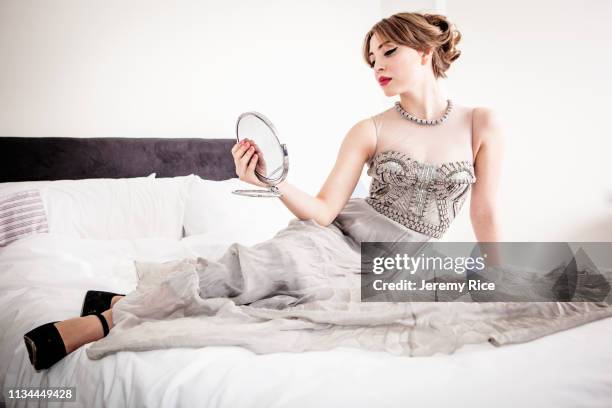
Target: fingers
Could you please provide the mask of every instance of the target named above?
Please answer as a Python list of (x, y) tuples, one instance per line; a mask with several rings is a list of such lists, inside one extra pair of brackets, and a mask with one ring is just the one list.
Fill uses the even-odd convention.
[(243, 140), (233, 145), (232, 149), (231, 150), (232, 154), (234, 155), (242, 150), (242, 154), (247, 149), (252, 146), (256, 149), (258, 149), (257, 145), (249, 139), (243, 139)]
[(254, 142), (249, 139), (245, 139), (254, 147), (254, 152), (258, 157), (258, 159), (261, 164), (265, 164), (264, 157), (259, 146)]
[(252, 142), (250, 142), (253, 147), (254, 145), (255, 151), (257, 154), (261, 154), (261, 151), (259, 147), (256, 143)]
[(247, 164), (253, 154), (255, 153), (255, 149), (253, 146), (249, 146), (251, 147), (246, 148), (246, 152), (245, 152), (240, 160), (246, 161), (245, 162)]
[(254, 154), (248, 165), (248, 170), (249, 174), (255, 170), (258, 159), (258, 155), (256, 154)]
[(247, 147), (253, 146), (255, 149), (256, 153), (260, 154), (260, 149), (258, 145), (252, 139), (246, 138), (242, 140), (242, 142), (247, 144)]
[(246, 151), (247, 147), (245, 144), (241, 143), (236, 143), (232, 148), (232, 156), (233, 154), (235, 160), (237, 160), (241, 158), (245, 151)]
[(237, 168), (238, 168), (243, 176), (247, 176), (246, 172), (249, 162), (251, 158), (254, 153), (254, 148), (250, 146), (238, 160)]
[(237, 165), (239, 161), (248, 150), (249, 146), (247, 143), (241, 141), (240, 143), (235, 144), (232, 148), (232, 154), (234, 157), (235, 161)]
[(248, 146), (253, 146), (258, 150), (259, 150), (259, 146), (253, 140), (248, 138), (245, 138), (238, 142), (232, 147), (232, 151), (234, 151), (246, 144), (248, 148)]
[(246, 181), (254, 175), (254, 172), (257, 167), (258, 160), (260, 160), (260, 166), (265, 163), (262, 157), (258, 146), (249, 139), (246, 138), (233, 146), (231, 150), (233, 155), (236, 168), (236, 172), (240, 179), (244, 179)]

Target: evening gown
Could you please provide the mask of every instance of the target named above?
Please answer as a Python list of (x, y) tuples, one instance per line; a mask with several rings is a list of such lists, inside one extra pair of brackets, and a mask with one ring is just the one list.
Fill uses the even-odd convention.
[[(457, 304), (428, 316), (427, 321), (438, 318), (448, 321), (447, 326), (426, 324), (416, 331), (418, 325), (406, 323), (418, 315), (417, 305), (374, 304), (360, 301), (361, 242), (408, 242), (425, 243), (440, 240), (459, 213), (476, 178), (472, 145), (472, 109), (456, 105), (447, 120), (437, 126), (425, 126), (406, 120), (393, 107), (369, 118), (377, 136), (376, 148), (368, 163), (368, 174), (372, 179), (367, 198), (351, 198), (330, 226), (321, 226), (315, 221), (294, 219), (271, 238), (252, 246), (233, 243), (220, 258), (214, 260), (201, 257), (164, 262), (134, 262), (139, 279), (138, 286), (112, 308), (114, 326), (107, 337), (93, 343), (87, 350), (88, 357), (96, 359), (120, 350), (147, 350), (168, 347), (197, 347), (215, 345), (240, 345), (256, 352), (319, 350), (345, 345), (410, 355), (427, 355), (438, 351), (451, 352), (463, 343), (488, 341), (493, 325), (465, 325), (460, 321), (450, 324), (449, 316), (458, 316)], [(483, 305), (465, 311), (465, 318), (478, 319)], [(435, 313), (428, 305), (427, 313)]]
[[(219, 260), (200, 259), (201, 271), (199, 278), (199, 295), (204, 298), (229, 298), (238, 304), (249, 304), (266, 298), (282, 289), (288, 297), (304, 296), (325, 297), (325, 294), (310, 293), (314, 284), (327, 275), (344, 274), (346, 269), (355, 273), (360, 264), (359, 242), (425, 242), (440, 239), (458, 213), (476, 179), (472, 162), (471, 129), (471, 109), (455, 107), (447, 121), (438, 126), (424, 126), (405, 120), (393, 107), (371, 118), (377, 137), (376, 149), (368, 162), (368, 174), (372, 179), (367, 197), (350, 199), (331, 225), (323, 227), (313, 220), (292, 220), (287, 227), (270, 239), (250, 247), (235, 242)], [(139, 277), (158, 270), (162, 265), (139, 263)], [(126, 309), (131, 300), (129, 295), (121, 301), (122, 305), (116, 312)], [(121, 322), (121, 313), (113, 313), (114, 322)]]

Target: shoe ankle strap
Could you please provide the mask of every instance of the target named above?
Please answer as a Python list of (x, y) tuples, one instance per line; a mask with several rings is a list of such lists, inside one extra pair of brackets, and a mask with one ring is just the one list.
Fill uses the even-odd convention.
[(95, 313), (95, 314), (99, 319), (101, 322), (103, 328), (104, 336), (102, 337), (106, 337), (109, 332), (109, 327), (107, 322), (104, 316), (100, 313)]

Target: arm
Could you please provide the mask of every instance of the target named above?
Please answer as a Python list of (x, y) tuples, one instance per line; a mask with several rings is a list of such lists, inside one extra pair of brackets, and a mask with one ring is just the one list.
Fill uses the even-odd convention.
[(499, 242), (502, 238), (501, 226), (499, 218), (498, 195), (498, 189), (500, 182), (504, 145), (503, 134), (499, 120), (492, 110), (484, 108), (475, 108), (472, 117), (473, 135), (477, 146), (476, 150), (475, 169), (476, 180), (471, 193), (470, 216), (474, 232), (479, 242)]
[(376, 136), (373, 122), (369, 118), (359, 122), (351, 128), (342, 143), (334, 166), (318, 194), (314, 197), (300, 190), (285, 180), (277, 186), (283, 195), (280, 199), (295, 216), (302, 220), (313, 219), (322, 226), (329, 226), (348, 201), (358, 181), (364, 166), (376, 147)]

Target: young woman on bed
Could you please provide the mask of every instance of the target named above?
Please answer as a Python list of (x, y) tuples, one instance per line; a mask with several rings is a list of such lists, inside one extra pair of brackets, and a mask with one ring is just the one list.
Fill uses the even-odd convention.
[[(342, 229), (357, 241), (419, 241), (436, 240), (442, 236), (460, 209), (472, 184), (470, 216), (476, 237), (480, 242), (497, 242), (501, 239), (496, 200), (501, 165), (502, 145), (500, 126), (491, 110), (453, 105), (443, 94), (437, 79), (446, 77), (445, 72), (461, 53), (455, 48), (461, 37), (444, 16), (413, 13), (399, 13), (377, 23), (366, 35), (363, 48), (365, 59), (386, 96), (400, 95), (396, 105), (353, 126), (342, 142), (335, 165), (317, 196), (313, 197), (285, 181), (278, 186), (283, 195), (281, 200), (299, 220), (310, 220), (310, 227)], [(82, 345), (105, 337), (113, 324), (112, 306), (118, 301), (124, 302), (119, 294), (89, 291), (86, 297), (82, 315), (89, 315), (41, 326), (24, 335), (32, 364), (38, 369), (48, 367)], [(256, 148), (247, 142), (235, 145), (232, 149), (237, 174), (241, 180), (257, 185), (262, 185), (253, 173), (257, 162)], [(365, 164), (369, 165), (368, 174), (374, 178), (367, 199), (350, 199)], [(234, 296), (237, 303), (247, 304), (271, 292), (258, 287), (258, 294), (250, 297), (244, 293)], [(354, 213), (368, 222), (353, 223)], [(261, 271), (248, 272), (255, 274), (274, 269), (262, 266)], [(272, 245), (283, 245), (280, 240)]]

